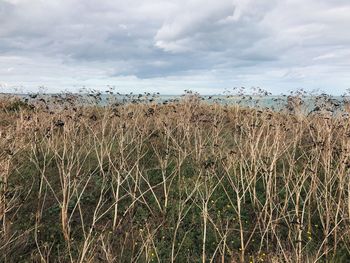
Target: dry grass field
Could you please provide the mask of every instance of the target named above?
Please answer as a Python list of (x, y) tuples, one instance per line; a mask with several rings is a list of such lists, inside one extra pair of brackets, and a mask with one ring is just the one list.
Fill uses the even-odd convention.
[(187, 95), (178, 102), (159, 104), (153, 102), (118, 104), (111, 103), (104, 106), (75, 104), (73, 100), (64, 100), (48, 105), (44, 99), (29, 103), (3, 96), (0, 106), (0, 262), (255, 262), (350, 262), (350, 118), (345, 111), (334, 113), (318, 111), (307, 115), (292, 109), (277, 112), (266, 109), (251, 109), (235, 105), (230, 106), (203, 102), (194, 95)]

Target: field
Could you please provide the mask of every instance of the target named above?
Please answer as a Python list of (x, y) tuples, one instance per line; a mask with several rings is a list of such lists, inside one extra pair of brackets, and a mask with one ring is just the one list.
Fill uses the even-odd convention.
[(188, 94), (179, 101), (160, 104), (152, 102), (118, 104), (114, 102), (104, 106), (74, 103), (74, 97), (49, 102), (38, 98), (25, 102), (14, 97), (2, 97), (0, 106), (0, 262), (232, 262), (350, 262), (350, 121), (346, 109), (335, 111), (318, 109), (310, 114), (303, 114), (296, 103), (290, 103), (290, 108), (277, 112), (271, 110), (202, 102), (196, 94)]

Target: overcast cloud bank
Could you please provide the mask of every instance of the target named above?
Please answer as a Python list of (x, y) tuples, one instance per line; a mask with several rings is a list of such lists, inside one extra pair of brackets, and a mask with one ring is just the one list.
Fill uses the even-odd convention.
[(80, 0), (0, 0), (0, 91), (12, 91), (14, 86), (23, 91), (36, 91), (38, 86), (45, 86), (50, 93), (67, 89), (75, 92), (83, 86), (90, 88), (104, 88), (108, 85), (115, 85), (120, 92), (158, 91), (164, 94), (179, 94), (185, 89), (196, 90), (204, 94), (215, 93), (237, 86), (259, 86), (275, 93), (301, 88), (309, 90), (318, 89), (331, 93), (340, 94), (350, 87), (350, 2), (346, 0), (262, 0), (258, 1), (248, 0), (178, 0), (174, 1), (152, 0), (115, 1)]

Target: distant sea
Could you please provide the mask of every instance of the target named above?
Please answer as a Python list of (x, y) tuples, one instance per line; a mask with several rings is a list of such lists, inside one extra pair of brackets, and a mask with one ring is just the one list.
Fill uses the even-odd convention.
[[(103, 106), (113, 103), (123, 104), (124, 103), (147, 103), (168, 104), (168, 103), (181, 101), (184, 97), (183, 95), (174, 95), (146, 94), (102, 94), (98, 93), (86, 94), (76, 94), (72, 93), (64, 94), (8, 94), (0, 93), (0, 97), (3, 96), (13, 95), (29, 102), (43, 99), (48, 102), (54, 100), (58, 100), (64, 102), (71, 97), (75, 97), (79, 103), (87, 104), (96, 103)], [(206, 103), (212, 104), (217, 103), (223, 105), (240, 105), (245, 107), (262, 108), (268, 108), (275, 111), (283, 110), (291, 106), (291, 96), (287, 95), (281, 95), (273, 96), (269, 95), (265, 96), (247, 95), (201, 95), (197, 97), (197, 99)], [(309, 96), (299, 96), (300, 107), (306, 112), (318, 111), (319, 110), (338, 111), (344, 109), (344, 104), (350, 101), (350, 97), (346, 96), (332, 96), (325, 94), (319, 94), (321, 95)]]

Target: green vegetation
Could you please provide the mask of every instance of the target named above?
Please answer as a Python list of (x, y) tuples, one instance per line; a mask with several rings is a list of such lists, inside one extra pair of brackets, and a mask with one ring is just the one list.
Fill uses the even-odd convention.
[(0, 262), (255, 262), (350, 262), (350, 124), (348, 115), (342, 113), (305, 115), (285, 110), (277, 112), (201, 102), (197, 96), (189, 94), (180, 101), (162, 105), (151, 102), (138, 104), (112, 104), (107, 106), (75, 105), (70, 102), (68, 106), (37, 102), (34, 106), (15, 99), (4, 98), (0, 104)]

